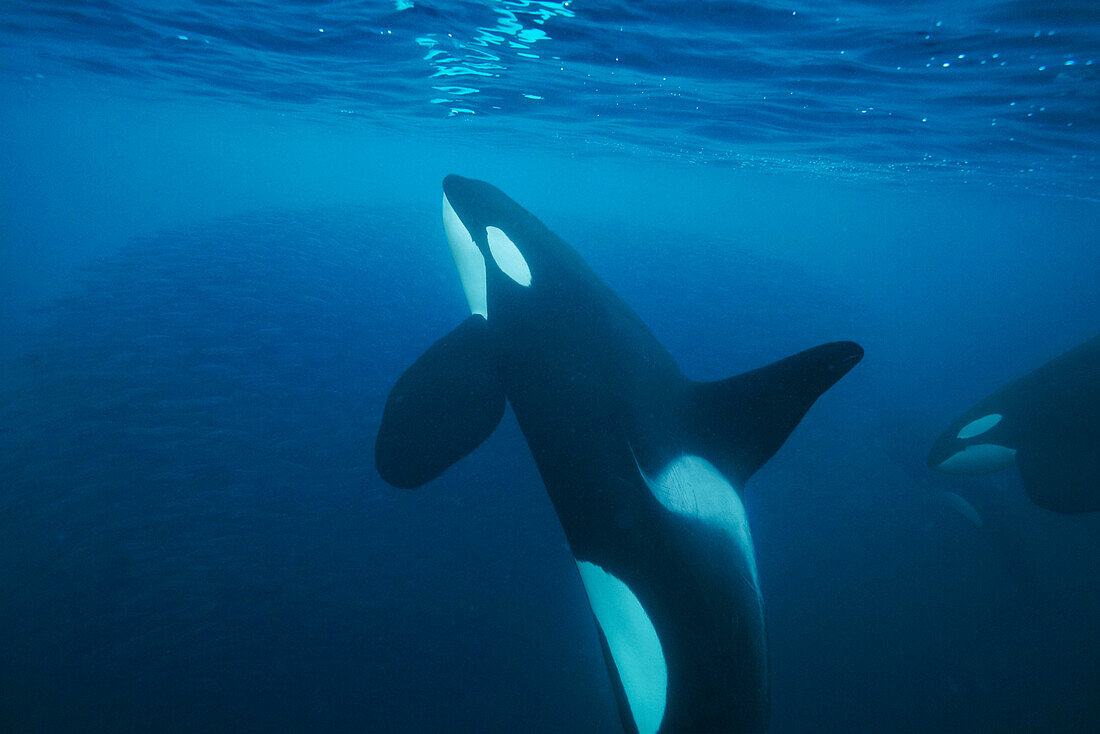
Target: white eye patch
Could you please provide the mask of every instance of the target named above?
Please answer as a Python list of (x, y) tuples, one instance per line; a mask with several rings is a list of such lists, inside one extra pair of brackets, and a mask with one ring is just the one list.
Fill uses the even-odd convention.
[(957, 434), (957, 438), (962, 439), (968, 439), (982, 434), (996, 426), (1002, 419), (1003, 415), (994, 413), (977, 419), (964, 426)]
[(518, 247), (501, 229), (489, 225), (486, 229), (487, 240), (491, 254), (499, 268), (514, 281), (523, 287), (529, 287), (531, 283), (531, 275), (529, 267)]

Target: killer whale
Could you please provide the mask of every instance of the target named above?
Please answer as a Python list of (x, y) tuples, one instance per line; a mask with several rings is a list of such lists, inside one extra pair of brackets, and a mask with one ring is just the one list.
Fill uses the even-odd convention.
[(573, 552), (596, 622), (625, 729), (642, 733), (684, 731), (762, 731), (769, 723), (770, 696), (764, 615), (752, 541), (741, 495), (745, 481), (775, 453), (817, 398), (862, 359), (862, 348), (851, 342), (831, 342), (724, 381), (706, 383), (689, 380), (640, 319), (559, 236), (491, 184), (452, 175), (443, 180), (443, 224), (472, 315), (433, 345), (400, 376), (386, 400), (375, 448), (376, 467), (384, 480), (397, 487), (412, 488), (428, 482), (479, 445), (498, 425), (507, 402), (512, 407)]
[(1006, 384), (967, 410), (934, 442), (927, 461), (929, 467), (951, 474), (984, 474), (1017, 465), (1027, 494), (1040, 507), (1063, 513), (1077, 513), (1100, 510), (1100, 334), (1025, 375)]

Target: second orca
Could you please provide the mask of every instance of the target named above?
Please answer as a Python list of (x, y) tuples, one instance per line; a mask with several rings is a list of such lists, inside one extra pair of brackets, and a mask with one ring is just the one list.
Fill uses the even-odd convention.
[(935, 441), (928, 458), (928, 466), (950, 474), (984, 474), (1016, 465), (1028, 495), (1037, 505), (1061, 513), (1077, 513), (1100, 510), (1100, 334), (1028, 374), (1011, 381), (967, 410)]
[(864, 351), (852, 342), (831, 342), (721, 382), (698, 382), (688, 379), (640, 319), (586, 264), (572, 248), (536, 218), (490, 184), (452, 175), (443, 180), (443, 224), (472, 315), (427, 350), (398, 380), (387, 399), (376, 444), (376, 469), (393, 486), (411, 488), (432, 480), (490, 436), (510, 403), (567, 537), (596, 621), (625, 729), (643, 733), (687, 731), (760, 732), (768, 727), (770, 704), (767, 646), (760, 586), (742, 494), (745, 482), (776, 452), (813, 403), (860, 360)]

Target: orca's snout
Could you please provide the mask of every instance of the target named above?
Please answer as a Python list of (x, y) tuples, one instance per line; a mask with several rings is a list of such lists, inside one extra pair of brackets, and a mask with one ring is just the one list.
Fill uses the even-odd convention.
[(457, 193), (470, 182), (470, 180), (456, 174), (448, 174), (443, 180), (442, 186), (445, 195), (450, 196)]
[(926, 460), (926, 464), (930, 469), (942, 471), (941, 465), (951, 457), (958, 450), (951, 445), (950, 437), (946, 435), (941, 435), (934, 443)]

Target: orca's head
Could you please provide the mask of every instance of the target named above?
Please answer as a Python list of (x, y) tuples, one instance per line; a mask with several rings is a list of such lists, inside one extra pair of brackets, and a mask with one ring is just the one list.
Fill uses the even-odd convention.
[(495, 187), (482, 181), (460, 177), (452, 174), (444, 178), (442, 210), (445, 233), (457, 266), (471, 312), (489, 318), (489, 301), (497, 301), (497, 293), (489, 294), (495, 289), (517, 293), (537, 289), (559, 252), (570, 251), (569, 247), (536, 218)]
[(949, 474), (976, 475), (997, 471), (1015, 464), (1016, 449), (1010, 446), (1011, 442), (1006, 438), (1009, 428), (1006, 417), (999, 413), (978, 407), (969, 411), (940, 436), (934, 444), (927, 461), (929, 467)]

